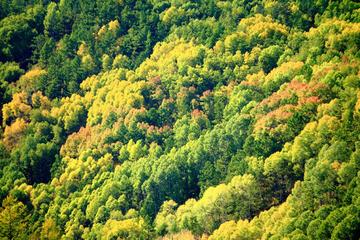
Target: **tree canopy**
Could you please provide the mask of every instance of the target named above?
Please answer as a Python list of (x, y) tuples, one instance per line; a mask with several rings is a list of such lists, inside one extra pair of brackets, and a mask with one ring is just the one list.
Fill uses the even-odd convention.
[(336, 1), (208, 0), (197, 1), (163, 0), (82, 0), (78, 1), (64, 0), (0, 0), (0, 239), (234, 239), (360, 239), (360, 2), (353, 0)]

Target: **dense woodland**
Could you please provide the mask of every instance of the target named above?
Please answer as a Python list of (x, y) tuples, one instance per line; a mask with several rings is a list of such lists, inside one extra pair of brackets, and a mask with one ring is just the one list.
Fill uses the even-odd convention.
[(207, 240), (294, 239), (299, 240), (360, 239), (360, 3), (355, 0), (332, 1), (328, 0), (190, 0), (0, 0), (0, 139), (0, 239), (39, 239), (44, 240), (69, 239), (198, 239)]

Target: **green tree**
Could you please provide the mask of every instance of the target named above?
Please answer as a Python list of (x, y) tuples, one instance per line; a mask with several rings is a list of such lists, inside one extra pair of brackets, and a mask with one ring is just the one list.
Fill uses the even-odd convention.
[(269, 73), (271, 70), (277, 66), (277, 62), (279, 58), (283, 52), (282, 48), (276, 45), (273, 45), (261, 51), (259, 58), (259, 62), (260, 68), (261, 66), (265, 73)]
[(47, 7), (47, 13), (44, 20), (44, 30), (45, 34), (49, 37), (51, 37), (57, 40), (62, 36), (64, 29), (62, 21), (63, 21), (62, 17), (57, 4), (55, 2), (51, 2)]

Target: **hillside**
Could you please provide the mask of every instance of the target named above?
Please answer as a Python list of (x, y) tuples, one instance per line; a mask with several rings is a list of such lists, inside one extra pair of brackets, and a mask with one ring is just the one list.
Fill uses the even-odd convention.
[(44, 240), (69, 239), (198, 239), (207, 240), (294, 239), (299, 240), (360, 239), (360, 3), (356, 1), (302, 0), (228, 0), (78, 0), (0, 0), (0, 129), (0, 239), (39, 239)]

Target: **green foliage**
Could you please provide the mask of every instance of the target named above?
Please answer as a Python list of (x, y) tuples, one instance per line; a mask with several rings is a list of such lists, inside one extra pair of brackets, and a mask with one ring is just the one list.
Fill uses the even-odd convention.
[(0, 0), (0, 102), (1, 106), (0, 153), (0, 238), (10, 239), (205, 239), (359, 239), (360, 169), (360, 149), (359, 4), (355, 1), (269, 1), (238, 1), (98, 0), (92, 1)]
[(40, 5), (35, 5), (24, 12), (20, 14), (16, 15), (10, 15), (0, 20), (0, 59), (3, 61), (12, 61), (19, 62), (22, 66), (26, 66), (27, 62), (31, 56), (33, 48), (32, 47), (32, 42), (36, 35), (39, 34), (38, 30), (41, 30), (41, 26), (40, 22), (43, 17), (44, 11)]
[(192, 199), (187, 200), (185, 204), (178, 208), (176, 212), (174, 212), (167, 210), (167, 206), (162, 206), (163, 211), (167, 211), (165, 217), (163, 212), (160, 212), (161, 216), (157, 216), (157, 229), (164, 231), (164, 226), (162, 226), (161, 218), (169, 219), (173, 219), (174, 222), (169, 222), (170, 226), (166, 227), (168, 231), (187, 229), (191, 230), (194, 234), (209, 233), (218, 227), (220, 223), (232, 219), (248, 218), (254, 213), (261, 204), (261, 198), (259, 198), (258, 186), (254, 179), (251, 175), (245, 175), (241, 177), (234, 177), (228, 185), (221, 184), (216, 187), (207, 189), (200, 200), (196, 201)]
[[(3, 104), (10, 100), (11, 96), (11, 87), (10, 87), (12, 83), (19, 79), (19, 78), (24, 72), (16, 62), (6, 62), (4, 63), (0, 63), (0, 103)], [(2, 114), (1, 116), (1, 121), (2, 119)]]
[(56, 3), (55, 2), (51, 2), (47, 7), (47, 13), (44, 20), (44, 31), (46, 36), (51, 37), (58, 40), (62, 34), (63, 30), (61, 14)]

